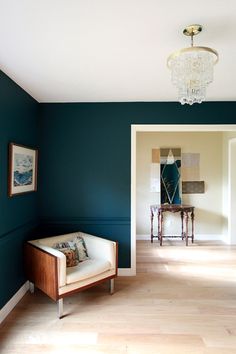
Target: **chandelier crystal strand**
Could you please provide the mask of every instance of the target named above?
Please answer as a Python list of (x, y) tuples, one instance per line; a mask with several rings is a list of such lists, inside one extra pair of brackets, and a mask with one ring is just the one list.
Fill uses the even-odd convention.
[(213, 81), (213, 74), (214, 56), (212, 53), (204, 52), (187, 52), (173, 59), (170, 64), (171, 70), (171, 77), (173, 85), (177, 86), (178, 92), (178, 97), (181, 104), (186, 104), (200, 103), (205, 100), (206, 93), (206, 89), (207, 85)]
[(202, 31), (202, 25), (192, 25), (185, 28), (183, 32), (186, 36), (191, 36), (191, 47), (182, 49), (170, 55), (167, 62), (168, 66), (171, 70), (171, 77), (172, 83), (178, 88), (178, 98), (181, 104), (187, 104), (191, 105), (194, 103), (200, 103), (205, 100), (207, 87), (213, 80), (213, 68), (218, 60), (218, 54), (213, 48), (193, 46), (193, 36), (196, 35)]

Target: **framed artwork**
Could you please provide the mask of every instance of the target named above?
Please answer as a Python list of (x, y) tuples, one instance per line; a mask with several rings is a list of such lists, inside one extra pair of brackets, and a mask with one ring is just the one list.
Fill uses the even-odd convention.
[(160, 148), (161, 176), (161, 205), (166, 203), (171, 204), (181, 204), (181, 187), (180, 183), (181, 175), (181, 148)]
[(15, 195), (30, 192), (37, 191), (37, 176), (38, 150), (21, 145), (13, 143), (9, 143), (9, 167), (8, 190), (9, 196), (11, 197)]

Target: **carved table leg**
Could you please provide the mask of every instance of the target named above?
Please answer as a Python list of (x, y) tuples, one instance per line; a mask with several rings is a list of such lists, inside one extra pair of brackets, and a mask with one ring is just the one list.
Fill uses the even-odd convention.
[(161, 228), (161, 221), (160, 216), (160, 212), (158, 209), (157, 216), (158, 229), (157, 232), (158, 240), (160, 240)]
[(183, 222), (183, 215), (184, 217), (183, 213), (184, 214), (182, 210), (181, 213), (181, 231), (182, 241), (184, 239), (184, 235)]
[(151, 243), (153, 243), (153, 220), (154, 216), (152, 210), (151, 212)]
[(191, 214), (192, 228), (192, 243), (194, 243), (194, 210), (192, 210)]
[(162, 211), (160, 211), (159, 216), (160, 234), (159, 232), (160, 244), (160, 246), (162, 246), (163, 232), (163, 215)]
[(186, 223), (186, 228), (185, 232), (186, 230), (186, 236), (185, 234), (186, 238), (186, 246), (188, 246), (188, 222), (189, 216), (187, 210), (185, 214), (186, 215), (185, 219)]

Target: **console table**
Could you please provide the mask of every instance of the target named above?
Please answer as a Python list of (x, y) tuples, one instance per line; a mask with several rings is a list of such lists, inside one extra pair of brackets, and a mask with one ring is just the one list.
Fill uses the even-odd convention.
[[(156, 237), (160, 240), (160, 246), (162, 246), (163, 238), (166, 237), (180, 237), (186, 242), (186, 246), (188, 246), (188, 239), (191, 238), (193, 244), (194, 240), (194, 207), (190, 205), (178, 204), (162, 204), (158, 205), (150, 205), (151, 215), (151, 242), (153, 242), (153, 238)], [(181, 235), (163, 235), (163, 227), (164, 213), (166, 212), (176, 213), (179, 212), (181, 217)], [(154, 235), (153, 230), (153, 222), (155, 214), (157, 215), (158, 227), (158, 231), (156, 236)], [(189, 223), (189, 217), (191, 220), (191, 235), (189, 235), (188, 225)]]

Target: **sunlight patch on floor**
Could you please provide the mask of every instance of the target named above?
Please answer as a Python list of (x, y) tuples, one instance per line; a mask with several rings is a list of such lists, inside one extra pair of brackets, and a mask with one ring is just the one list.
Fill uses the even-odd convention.
[(179, 269), (181, 273), (182, 274), (183, 274), (200, 277), (204, 279), (215, 280), (231, 282), (236, 282), (235, 277), (235, 269), (229, 268), (215, 267), (197, 266), (193, 266), (181, 267), (181, 265)]
[(68, 332), (70, 333), (65, 332), (59, 333), (50, 333), (49, 337), (47, 333), (43, 333), (35, 334), (37, 333), (32, 333), (28, 335), (24, 339), (24, 343), (32, 344), (36, 344), (40, 345), (45, 343), (55, 345), (55, 344), (64, 346), (68, 344), (73, 345), (96, 345), (97, 343), (98, 337), (98, 333), (96, 332)]
[(204, 261), (211, 262), (219, 262), (223, 261), (232, 260), (232, 253), (222, 252), (218, 251), (218, 250), (209, 252), (208, 250), (201, 250), (198, 248), (192, 248), (192, 246), (187, 247), (183, 246), (185, 248), (179, 247), (170, 248), (173, 246), (165, 246), (165, 245), (161, 247), (159, 245), (153, 250), (152, 254), (161, 258), (169, 259), (179, 261), (186, 261), (193, 262), (197, 261), (202, 262), (206, 262)]
[[(168, 274), (177, 278), (179, 277), (192, 279), (190, 278), (201, 278), (205, 280), (216, 281), (223, 281), (232, 283), (236, 283), (235, 273), (236, 275), (236, 266), (232, 267), (232, 261), (235, 261), (235, 255), (231, 252), (227, 252), (227, 248), (223, 249), (216, 246), (215, 249), (211, 247), (211, 251), (209, 253), (208, 249), (201, 249), (198, 244), (191, 244), (187, 247), (184, 245), (178, 243), (171, 245), (163, 245), (162, 247), (158, 244), (153, 245), (152, 254), (156, 259), (163, 260), (163, 265)], [(160, 267), (156, 269), (160, 271)], [(231, 266), (228, 265), (231, 261)]]

